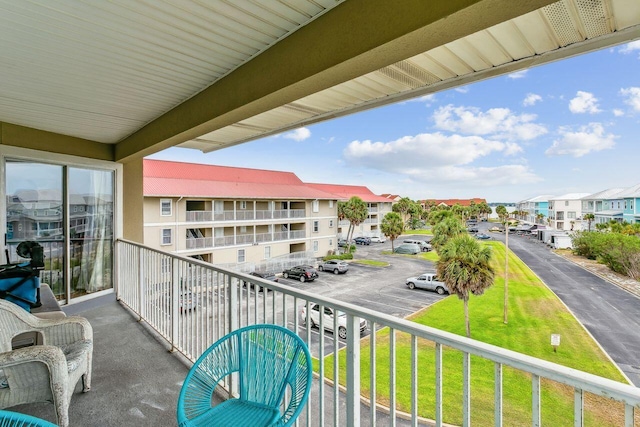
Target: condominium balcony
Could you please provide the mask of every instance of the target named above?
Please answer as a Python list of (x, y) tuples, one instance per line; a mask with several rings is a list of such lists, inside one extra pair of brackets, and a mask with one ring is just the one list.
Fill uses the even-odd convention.
[(306, 230), (291, 230), (285, 231), (269, 233), (244, 234), (216, 237), (187, 237), (185, 245), (187, 249), (198, 249), (233, 246), (247, 244), (281, 241), (287, 240), (302, 239), (306, 237)]
[(277, 219), (296, 218), (306, 218), (306, 209), (282, 209), (280, 210), (227, 210), (219, 212), (207, 211), (186, 211), (186, 222), (202, 222), (225, 221), (249, 221), (253, 220), (257, 221)]
[[(518, 417), (518, 425), (541, 425), (550, 411), (559, 412), (566, 425), (583, 425), (593, 421), (593, 401), (600, 402), (608, 412), (616, 413), (621, 425), (633, 426), (640, 406), (640, 389), (477, 341), (277, 283), (263, 281), (252, 276), (216, 267), (203, 262), (162, 252), (131, 242), (117, 241), (117, 303), (111, 295), (67, 307), (69, 313), (78, 312), (89, 319), (93, 326), (95, 343), (93, 388), (88, 394), (76, 393), (71, 400), (70, 414), (71, 426), (99, 425), (174, 426), (177, 397), (189, 365), (216, 340), (233, 330), (250, 324), (267, 323), (282, 325), (294, 331), (307, 343), (314, 358), (325, 363), (315, 363), (315, 373), (311, 395), (298, 423), (303, 426), (442, 425), (450, 423), (465, 425), (515, 425), (514, 417)], [(314, 302), (345, 314), (344, 318), (319, 319), (319, 328), (315, 329), (301, 317), (301, 307), (309, 308)], [(487, 365), (492, 366), (493, 396), (479, 406), (472, 391)], [(21, 405), (15, 409), (55, 422), (52, 404)], [(502, 410), (514, 395), (528, 395), (529, 403), (518, 416)], [(179, 313), (179, 296), (187, 290), (197, 296), (196, 310)], [(572, 405), (555, 405), (553, 395), (559, 391), (573, 401)], [(503, 377), (519, 375), (523, 378), (516, 390), (510, 389)], [(346, 339), (338, 339), (328, 330), (346, 327)], [(271, 291), (257, 292), (242, 282), (257, 283)], [(359, 327), (362, 319), (368, 322), (367, 336), (361, 337)], [(228, 383), (222, 383), (218, 400), (229, 394)], [(333, 388), (334, 372), (339, 379), (340, 388)], [(450, 372), (451, 366), (458, 366), (457, 372)]]

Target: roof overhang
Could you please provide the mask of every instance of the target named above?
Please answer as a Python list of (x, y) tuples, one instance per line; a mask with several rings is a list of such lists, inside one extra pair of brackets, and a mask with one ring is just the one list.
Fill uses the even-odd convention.
[(211, 151), (336, 117), (454, 87), (640, 38), (640, 2), (633, 0), (524, 0), (447, 0), (390, 2), (386, 0), (302, 0), (256, 4), (248, 0), (231, 2), (89, 3), (80, 2), (54, 3), (9, 2), (0, 6), (0, 54), (3, 60), (0, 83), (0, 144), (127, 162), (175, 145)]

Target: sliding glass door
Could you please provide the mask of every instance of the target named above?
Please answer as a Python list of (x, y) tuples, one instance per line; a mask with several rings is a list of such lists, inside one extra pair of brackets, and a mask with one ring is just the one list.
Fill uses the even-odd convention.
[(59, 300), (68, 300), (113, 287), (114, 189), (114, 172), (110, 171), (7, 159), (5, 164), (6, 224), (6, 247), (10, 262), (20, 261), (15, 249), (21, 241), (36, 241), (44, 247), (45, 267), (41, 274), (41, 282), (49, 284)]

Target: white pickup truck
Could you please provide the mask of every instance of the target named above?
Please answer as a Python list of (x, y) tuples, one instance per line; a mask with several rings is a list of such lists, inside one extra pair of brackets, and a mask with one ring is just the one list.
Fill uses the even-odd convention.
[(416, 277), (411, 277), (406, 279), (406, 285), (411, 289), (419, 288), (434, 291), (441, 295), (449, 292), (449, 291), (445, 283), (438, 280), (436, 274), (437, 273), (426, 273)]

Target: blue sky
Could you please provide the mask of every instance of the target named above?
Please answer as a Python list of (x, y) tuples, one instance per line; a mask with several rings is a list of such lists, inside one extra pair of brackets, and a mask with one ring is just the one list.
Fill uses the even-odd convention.
[(155, 154), (150, 158), (294, 172), (302, 181), (368, 186), (375, 194), (390, 193), (417, 199), (482, 197), (490, 201), (517, 201), (544, 194), (559, 195), (572, 192), (594, 193), (612, 187), (627, 187), (640, 183), (640, 40), (630, 43), (408, 101), (374, 109), (206, 154), (196, 150), (173, 148)]

